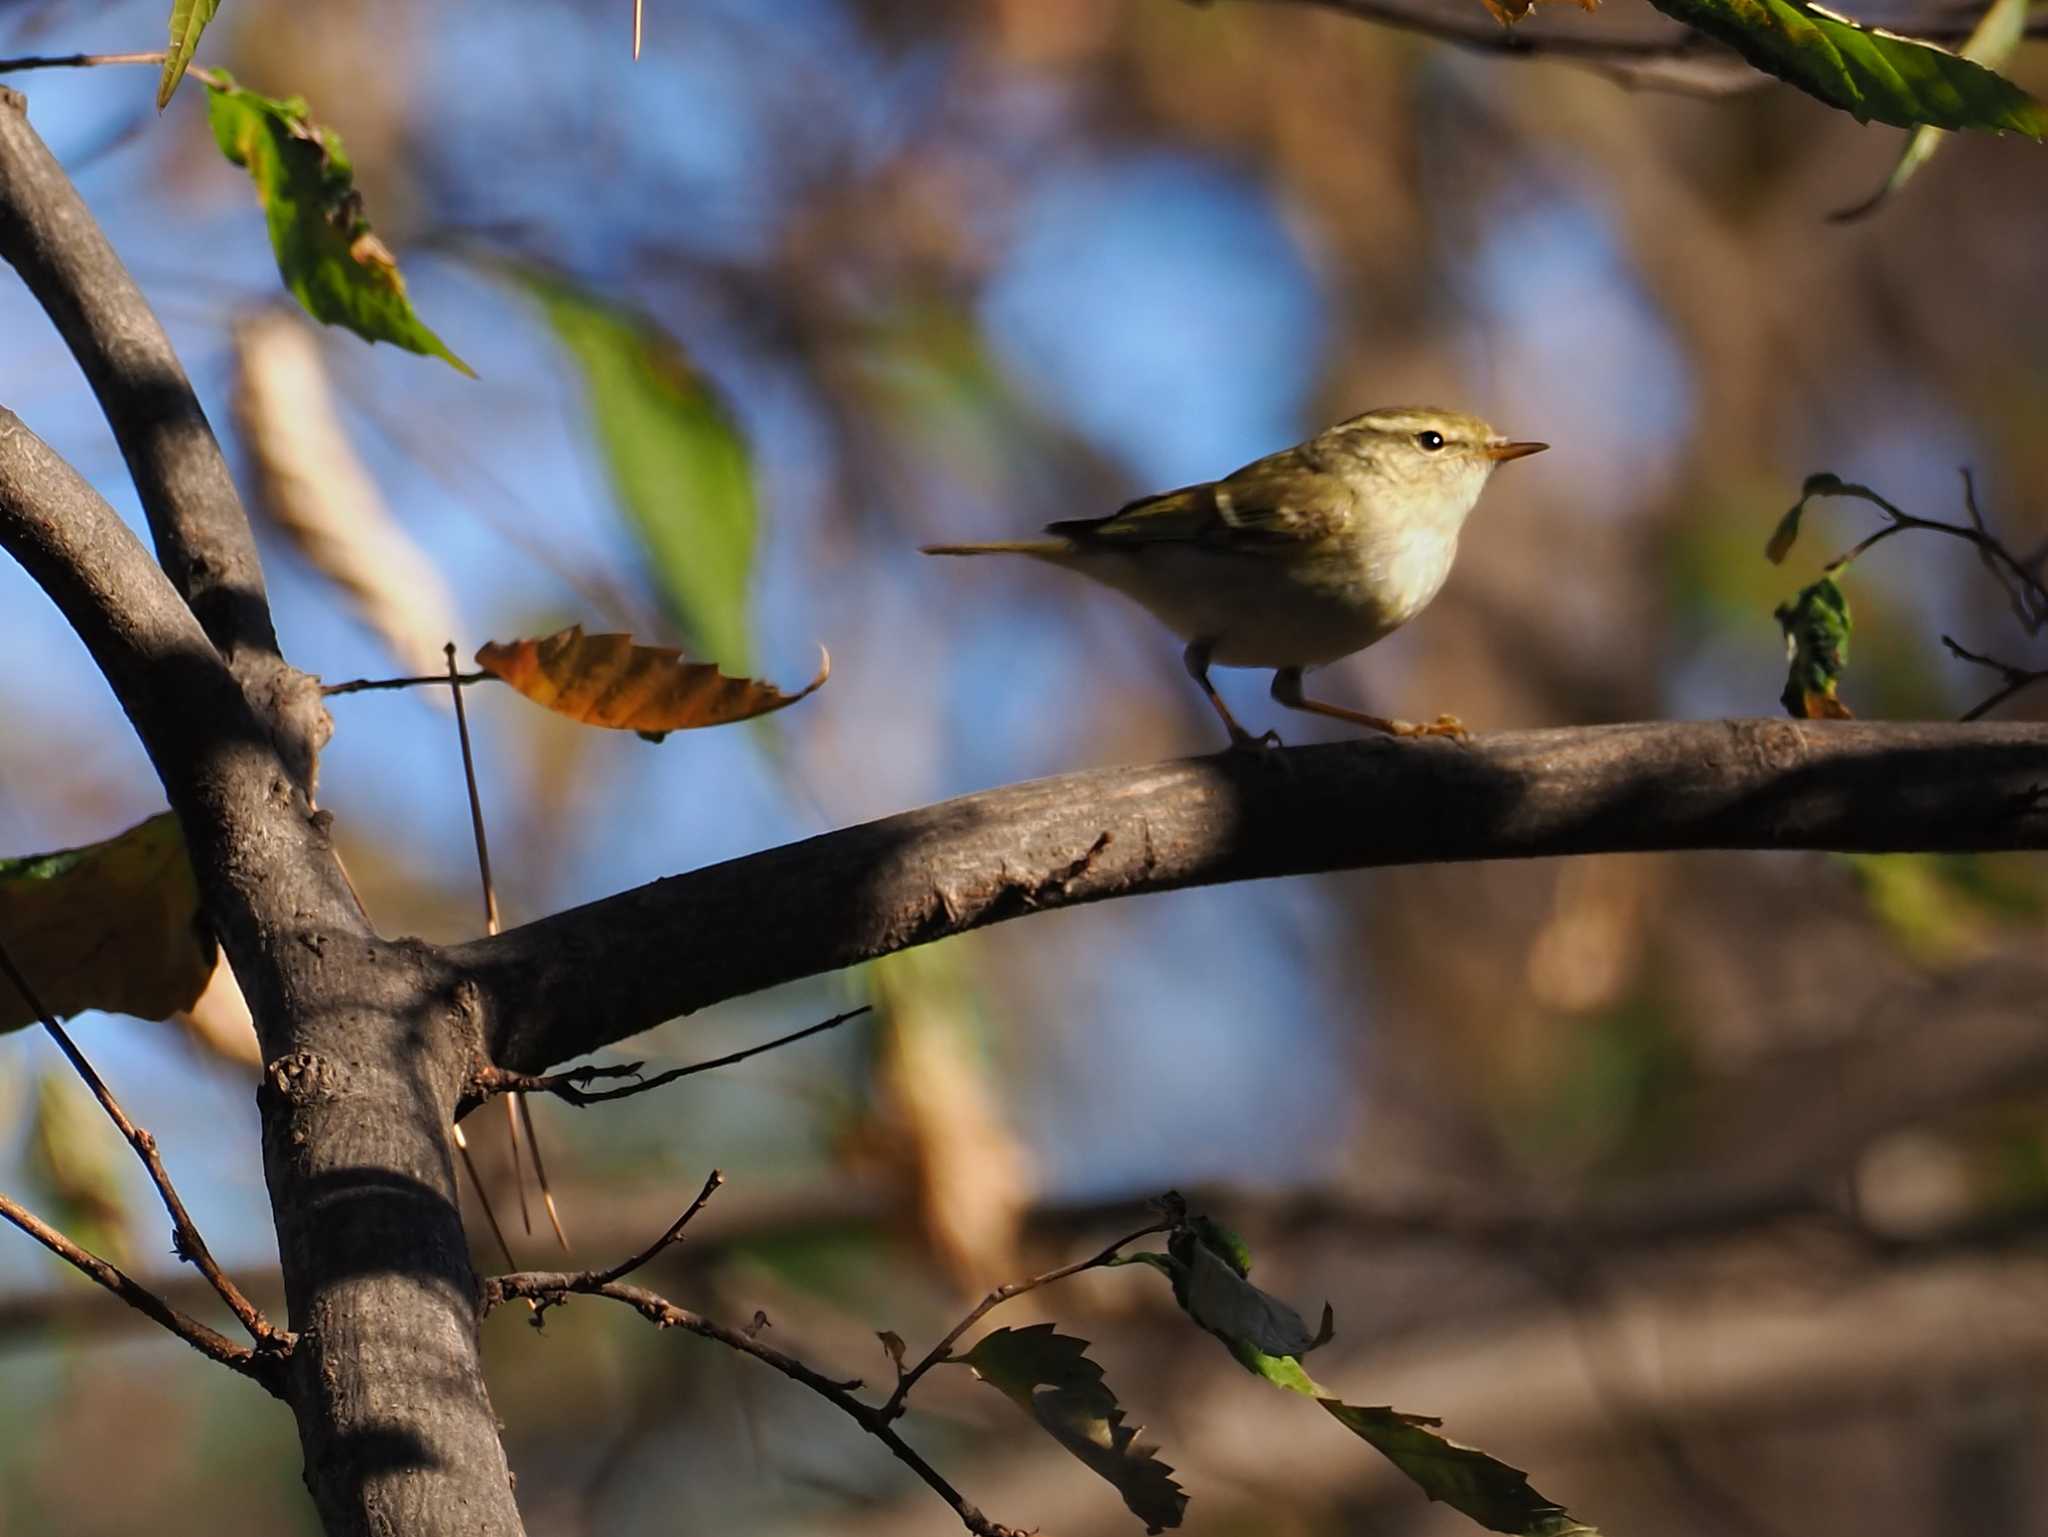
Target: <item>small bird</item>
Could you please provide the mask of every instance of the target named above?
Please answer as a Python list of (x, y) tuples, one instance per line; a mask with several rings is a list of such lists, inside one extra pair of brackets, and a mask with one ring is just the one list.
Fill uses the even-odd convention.
[(1278, 745), (1275, 732), (1256, 738), (1239, 724), (1208, 679), (1210, 665), (1274, 669), (1271, 696), (1284, 706), (1359, 724), (1400, 737), (1467, 734), (1451, 715), (1421, 725), (1366, 714), (1303, 696), (1302, 673), (1371, 646), (1420, 613), (1438, 592), (1452, 567), (1461, 528), (1497, 464), (1545, 450), (1545, 443), (1506, 440), (1476, 416), (1424, 407), (1369, 410), (1217, 480), (1133, 501), (1107, 517), (1052, 522), (1043, 540), (925, 546), (928, 555), (1020, 554), (1086, 575), (1131, 597), (1186, 640), (1183, 662), (1238, 746)]

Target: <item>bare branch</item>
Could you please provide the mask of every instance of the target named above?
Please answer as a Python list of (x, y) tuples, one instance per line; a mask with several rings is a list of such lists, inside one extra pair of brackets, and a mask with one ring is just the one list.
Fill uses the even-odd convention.
[[(870, 1013), (873, 1005), (864, 1005), (787, 1034), (716, 1058), (665, 1071), (648, 1080), (639, 1078), (644, 1062), (581, 1067), (556, 1074), (532, 1075), (486, 1067), (475, 1076), (474, 1089), (479, 1095), (502, 1094), (550, 1093), (578, 1107), (629, 1097), (657, 1089), (680, 1079), (729, 1066), (824, 1032)], [(594, 1081), (632, 1077), (635, 1081), (616, 1089), (593, 1091), (586, 1086)]]
[(1087, 1270), (1107, 1265), (1128, 1245), (1146, 1236), (1173, 1231), (1185, 1215), (1185, 1206), (1177, 1195), (1168, 1199), (1181, 1209), (1163, 1220), (1146, 1225), (1118, 1239), (1088, 1259), (1062, 1266), (1020, 1281), (1007, 1283), (988, 1293), (914, 1366), (900, 1374), (896, 1388), (879, 1413), (886, 1422), (904, 1414), (906, 1399), (919, 1380), (935, 1366), (951, 1359), (951, 1348), (961, 1335), (995, 1307), (1023, 1294)]
[(458, 673), (451, 679), (447, 674), (379, 679), (357, 679), (335, 684), (322, 684), (320, 690), (322, 695), (328, 697), (363, 692), (393, 690), (427, 686), (446, 686), (452, 683), (463, 686), (496, 679), (496, 675), (487, 672), (480, 671), (471, 673)]
[(622, 1279), (650, 1263), (667, 1248), (681, 1239), (685, 1229), (725, 1181), (721, 1170), (713, 1169), (699, 1193), (685, 1210), (654, 1243), (633, 1257), (605, 1271), (589, 1273), (593, 1289)]
[(286, 668), (278, 651), (253, 534), (213, 432), (163, 329), (88, 209), (28, 120), (25, 98), (0, 87), (0, 249), (57, 327), (98, 397), (135, 482), (164, 569), (276, 735), (293, 772), (307, 784), (328, 723), (310, 682)]
[(1995, 670), (2002, 675), (2005, 685), (1959, 717), (1962, 722), (1975, 721), (2026, 688), (2048, 677), (2048, 669), (2025, 669), (1966, 648), (1944, 633), (1940, 638), (1945, 647), (1958, 659)]
[(174, 1251), (196, 1267), (261, 1348), (289, 1350), (292, 1336), (275, 1329), (219, 1266), (189, 1215), (166, 1170), (152, 1134), (134, 1124), (102, 1078), (42, 1002), (4, 944), (0, 942), (0, 972), (17, 991), (141, 1161), (172, 1222)]
[(1275, 876), (1430, 862), (1703, 848), (1965, 851), (2048, 847), (2048, 725), (1753, 721), (1634, 724), (1498, 734), (1463, 745), (1368, 741), (1104, 769), (983, 792), (667, 879), (451, 950), (449, 959), (483, 987), (495, 1062), (514, 1071), (538, 1071), (712, 1003), (1038, 911), (1151, 892)]
[(734, 1329), (673, 1303), (651, 1291), (593, 1274), (526, 1272), (487, 1279), (481, 1284), (485, 1312), (509, 1300), (521, 1298), (541, 1304), (532, 1321), (542, 1327), (545, 1307), (563, 1305), (572, 1294), (600, 1296), (627, 1304), (661, 1328), (680, 1328), (754, 1358), (826, 1399), (882, 1444), (953, 1509), (965, 1528), (978, 1537), (1024, 1537), (1017, 1530), (989, 1520), (894, 1431), (885, 1413), (852, 1396), (860, 1380), (833, 1380), (792, 1356), (760, 1341), (755, 1333)]
[(282, 1355), (243, 1347), (183, 1313), (107, 1261), (87, 1251), (0, 1192), (0, 1217), (5, 1219), (114, 1296), (214, 1360), (254, 1380), (275, 1396), (283, 1396), (281, 1373)]

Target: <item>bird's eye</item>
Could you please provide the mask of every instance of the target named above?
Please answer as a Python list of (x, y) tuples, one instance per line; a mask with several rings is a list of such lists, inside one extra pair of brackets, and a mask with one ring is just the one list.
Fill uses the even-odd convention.
[(1434, 430), (1425, 430), (1415, 434), (1415, 440), (1420, 447), (1427, 451), (1433, 452), (1441, 449), (1445, 444), (1446, 440), (1442, 434)]

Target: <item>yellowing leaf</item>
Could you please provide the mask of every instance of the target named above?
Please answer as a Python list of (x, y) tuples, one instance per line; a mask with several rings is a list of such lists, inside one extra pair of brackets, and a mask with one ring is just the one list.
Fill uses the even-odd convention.
[(1124, 1426), (1124, 1413), (1104, 1381), (1101, 1367), (1084, 1356), (1088, 1341), (1056, 1333), (1051, 1323), (994, 1330), (960, 1358), (984, 1381), (999, 1390), (1080, 1461), (1115, 1486), (1150, 1534), (1181, 1525), (1188, 1498), (1171, 1477), (1172, 1467), (1157, 1461), (1156, 1448), (1137, 1443), (1140, 1427)]
[(209, 85), (208, 115), (218, 146), (229, 161), (248, 170), (264, 208), (271, 241), (284, 284), (313, 318), (349, 329), (370, 342), (385, 341), (417, 353), (439, 357), (466, 374), (474, 374), (415, 314), (394, 258), (365, 217), (350, 162), (337, 135), (309, 119), (307, 104), (299, 98), (276, 100), (239, 88), (223, 74), (219, 85)]
[(1318, 1400), (1331, 1416), (1380, 1451), (1434, 1500), (1443, 1501), (1488, 1529), (1525, 1537), (1598, 1537), (1597, 1530), (1576, 1520), (1563, 1508), (1545, 1499), (1529, 1485), (1527, 1474), (1477, 1450), (1437, 1434), (1438, 1419), (1401, 1413), (1390, 1408), (1359, 1408), (1326, 1398)]
[(821, 670), (802, 690), (790, 695), (765, 682), (722, 675), (714, 663), (687, 663), (673, 648), (637, 646), (623, 633), (585, 636), (578, 625), (548, 637), (487, 644), (477, 652), (476, 662), (532, 701), (585, 724), (634, 731), (655, 739), (668, 732), (740, 721), (785, 708), (817, 690), (830, 676), (830, 656), (821, 649)]
[[(175, 817), (167, 811), (107, 841), (77, 849), (0, 861), (0, 938), (42, 1000), (59, 1018), (98, 1008), (156, 1021), (195, 1004), (213, 972), (217, 947), (200, 920), (197, 886)], [(0, 981), (0, 1032), (22, 1028), (35, 1018), (14, 987)]]
[(164, 60), (156, 102), (160, 112), (166, 107), (189, 66), (201, 34), (218, 9), (219, 0), (175, 0), (169, 20), (169, 47)]

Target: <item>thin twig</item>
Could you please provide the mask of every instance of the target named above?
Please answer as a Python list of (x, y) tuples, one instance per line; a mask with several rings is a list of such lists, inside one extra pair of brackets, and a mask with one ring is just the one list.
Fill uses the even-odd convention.
[(754, 1358), (826, 1399), (882, 1444), (952, 1508), (965, 1528), (976, 1537), (1025, 1537), (1017, 1530), (989, 1520), (894, 1431), (885, 1412), (854, 1398), (853, 1391), (861, 1386), (860, 1379), (834, 1380), (792, 1356), (763, 1343), (755, 1334), (735, 1329), (673, 1303), (646, 1288), (600, 1279), (596, 1274), (526, 1272), (488, 1279), (482, 1283), (482, 1308), (487, 1313), (507, 1300), (519, 1298), (538, 1304), (532, 1323), (541, 1328), (546, 1308), (563, 1304), (572, 1295), (600, 1296), (629, 1305), (660, 1328), (680, 1328)]
[(482, 1177), (461, 1126), (457, 1124), (451, 1127), (452, 1140), (460, 1155), (493, 1235), (508, 1266), (516, 1266), (517, 1262), (496, 1216)]
[(508, 1104), (516, 1104), (526, 1135), (526, 1139), (534, 1164), (544, 1206), (561, 1249), (567, 1253), (569, 1245), (542, 1158), (539, 1140), (535, 1127), (529, 1098), (522, 1094), (508, 1097)]
[(118, 53), (20, 56), (12, 58), (0, 58), (0, 74), (57, 68), (86, 68), (114, 65), (162, 64), (166, 56), (163, 51)]
[(618, 1281), (647, 1265), (665, 1249), (680, 1241), (686, 1228), (725, 1181), (722, 1171), (714, 1167), (698, 1194), (680, 1216), (648, 1247), (622, 1263), (601, 1272), (584, 1272), (595, 1287)]
[(178, 1257), (195, 1265), (262, 1349), (288, 1350), (293, 1336), (274, 1328), (217, 1264), (168, 1176), (153, 1135), (133, 1123), (98, 1073), (42, 1002), (4, 944), (0, 944), (0, 969), (25, 1002), (142, 1161), (173, 1223), (173, 1245)]
[(465, 686), (495, 679), (496, 675), (485, 671), (450, 676), (449, 674), (379, 679), (358, 679), (330, 685), (323, 684), (319, 690), (324, 698), (361, 692), (391, 690), (414, 687), (447, 685), (451, 682)]
[(2048, 669), (2027, 669), (1966, 649), (1946, 633), (1940, 637), (1944, 646), (1959, 659), (1997, 671), (2004, 678), (2004, 686), (1957, 718), (1962, 722), (1974, 721), (2026, 688), (2048, 678)]
[(2012, 600), (2016, 617), (2031, 636), (2048, 624), (2048, 587), (2029, 565), (1988, 530), (1976, 502), (1973, 478), (1964, 470), (1965, 504), (1972, 522), (1966, 525), (1909, 514), (1866, 486), (1839, 482), (1813, 495), (1853, 498), (1867, 501), (1884, 512), (1890, 522), (1862, 540), (1827, 566), (1829, 573), (1842, 569), (1868, 550), (1899, 533), (1912, 530), (1940, 533), (1971, 543)]
[[(478, 1095), (548, 1093), (578, 1107), (629, 1097), (654, 1090), (680, 1079), (729, 1066), (835, 1028), (870, 1012), (873, 1005), (864, 1005), (785, 1035), (715, 1058), (662, 1072), (651, 1079), (639, 1080), (644, 1062), (587, 1066), (552, 1074), (524, 1074), (490, 1066), (479, 1071), (472, 1080), (472, 1092)], [(584, 1086), (594, 1081), (632, 1077), (638, 1081), (616, 1089), (593, 1091)]]
[[(0, 74), (57, 68), (86, 68), (129, 65), (162, 65), (167, 57), (163, 50), (119, 53), (22, 56), (0, 59)], [(185, 73), (205, 84), (217, 88), (225, 88), (224, 78), (214, 71), (197, 65), (189, 65)]]
[(0, 1218), (4, 1218), (89, 1279), (215, 1361), (255, 1380), (274, 1394), (283, 1396), (276, 1369), (284, 1357), (274, 1353), (259, 1353), (232, 1340), (182, 1312), (111, 1263), (91, 1253), (0, 1192)]
[(2005, 591), (2016, 618), (2029, 635), (2036, 634), (2048, 621), (2048, 600), (2029, 605), (2027, 595), (2030, 582), (2036, 595), (2041, 593), (2037, 561), (2015, 557), (1991, 535), (1977, 500), (1973, 474), (1968, 466), (1958, 468), (1963, 482), (1965, 506), (1973, 526), (1989, 544), (2002, 552), (2010, 571), (2001, 568), (1991, 549), (1980, 544), (1978, 552), (1983, 563)]
[(950, 1348), (961, 1335), (996, 1306), (1043, 1286), (1110, 1262), (1124, 1247), (1143, 1237), (1174, 1231), (1181, 1218), (1172, 1216), (1126, 1234), (1090, 1258), (994, 1289), (969, 1311), (916, 1365), (899, 1375), (897, 1386), (879, 1412), (885, 1423), (904, 1414), (906, 1398), (917, 1382), (935, 1366), (950, 1359)]

